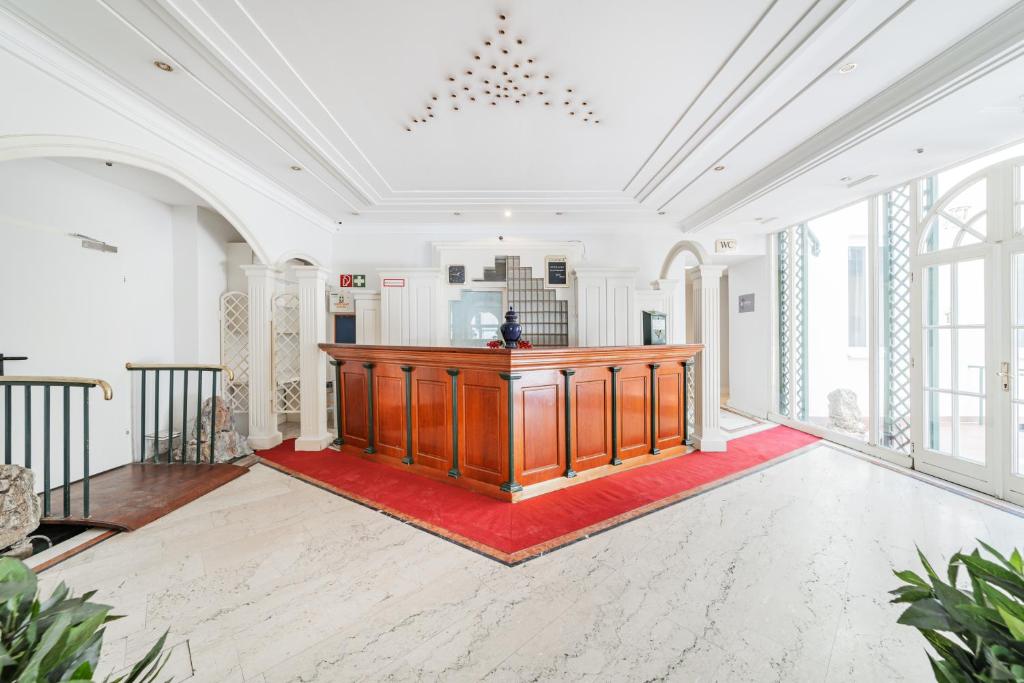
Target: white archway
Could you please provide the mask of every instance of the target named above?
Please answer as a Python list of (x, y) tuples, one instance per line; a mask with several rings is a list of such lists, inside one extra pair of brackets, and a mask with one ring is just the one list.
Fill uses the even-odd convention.
[(677, 243), (671, 248), (664, 261), (659, 275), (660, 279), (667, 279), (675, 259), (682, 253), (689, 253), (695, 257), (698, 265), (707, 265), (711, 263), (711, 259), (704, 247), (698, 242), (691, 240), (684, 240)]
[(61, 158), (72, 157), (96, 159), (134, 166), (163, 175), (179, 183), (202, 198), (231, 224), (249, 245), (261, 263), (270, 263), (266, 251), (254, 236), (252, 231), (224, 201), (171, 162), (143, 150), (99, 139), (65, 136), (16, 135), (0, 137), (0, 162), (39, 158)]

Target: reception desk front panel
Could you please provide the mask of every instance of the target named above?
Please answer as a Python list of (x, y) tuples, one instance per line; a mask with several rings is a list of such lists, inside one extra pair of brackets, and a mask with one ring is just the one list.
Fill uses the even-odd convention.
[(687, 376), (700, 345), (555, 349), (506, 350), (323, 344), (335, 367), (336, 397), (341, 407), (340, 444), (343, 450), (407, 469), (424, 476), (446, 478), (463, 486), (503, 499), (515, 500), (687, 452)]

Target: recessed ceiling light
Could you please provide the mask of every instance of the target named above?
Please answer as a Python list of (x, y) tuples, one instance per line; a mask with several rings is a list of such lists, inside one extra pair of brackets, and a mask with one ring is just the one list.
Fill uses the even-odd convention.
[(340, 220), (338, 221), (337, 222), (338, 225), (342, 225), (343, 223), (344, 222)]
[(721, 171), (725, 170), (725, 166), (723, 165), (717, 165), (712, 169), (715, 171)]
[(168, 72), (173, 72), (174, 68), (169, 64), (165, 62), (156, 59), (153, 63), (155, 67), (163, 71)]
[(564, 215), (564, 212), (560, 211), (556, 211), (555, 214), (556, 216), (560, 216)]
[(917, 154), (921, 154), (925, 153), (925, 148), (921, 147), (917, 148), (916, 147), (915, 151)]
[(295, 165), (291, 165), (290, 168), (293, 171), (301, 171), (303, 170), (301, 166)]
[(851, 176), (844, 176), (839, 179), (840, 182), (847, 182), (853, 179), (852, 178)]
[(461, 212), (455, 211), (457, 212), (453, 212), (453, 215), (456, 216), (461, 216)]
[(108, 161), (104, 164), (108, 167), (112, 167), (113, 165), (113, 163), (109, 161)]
[(666, 215), (666, 212), (664, 211), (659, 211), (658, 214), (659, 215), (661, 216)]
[(511, 217), (512, 213), (511, 210), (507, 209), (504, 211), (504, 215), (507, 219), (507, 217)]
[(354, 212), (350, 212), (350, 215), (354, 216), (358, 216), (360, 215), (359, 212), (358, 212), (352, 211)]
[(857, 63), (851, 62), (842, 65), (837, 69), (838, 73), (845, 74), (851, 73), (853, 71), (858, 67)]

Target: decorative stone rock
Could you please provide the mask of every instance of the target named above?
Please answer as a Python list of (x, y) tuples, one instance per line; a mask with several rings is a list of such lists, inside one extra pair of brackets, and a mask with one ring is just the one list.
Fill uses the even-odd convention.
[(32, 471), (19, 465), (0, 465), (0, 550), (21, 542), (40, 525), (41, 509), (39, 499), (34, 490), (34, 475)]
[(834, 390), (827, 395), (829, 406), (829, 428), (849, 433), (862, 434), (865, 430), (863, 417), (858, 406), (857, 395), (852, 390), (839, 388)]
[[(214, 444), (214, 463), (228, 462), (253, 453), (245, 437), (236, 431), (232, 409), (222, 397), (218, 397), (215, 424), (216, 436)], [(212, 398), (207, 398), (203, 403), (201, 413), (200, 440), (201, 444), (199, 462), (209, 462), (209, 440), (212, 406)], [(194, 463), (196, 456), (196, 431), (194, 423), (187, 448), (187, 458)]]

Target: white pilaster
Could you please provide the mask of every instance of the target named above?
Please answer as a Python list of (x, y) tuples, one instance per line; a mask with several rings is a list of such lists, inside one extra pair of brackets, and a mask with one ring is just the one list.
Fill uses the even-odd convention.
[(249, 381), (250, 385), (249, 428), (248, 442), (254, 449), (268, 449), (282, 442), (282, 435), (277, 427), (276, 414), (273, 407), (272, 346), (272, 303), (279, 271), (273, 268), (261, 265), (246, 265), (241, 267), (245, 273), (248, 285), (249, 315)]
[(699, 355), (697, 382), (696, 444), (700, 450), (709, 452), (726, 450), (726, 441), (719, 424), (720, 386), (720, 280), (726, 266), (716, 265), (701, 265), (694, 268), (690, 277), (692, 297), (692, 319), (696, 336), (695, 342), (705, 346)]
[(317, 346), (326, 340), (326, 286), (327, 270), (316, 266), (297, 266), (292, 270), (298, 283), (300, 314), (299, 344), (300, 348), (300, 434), (295, 443), (295, 451), (320, 451), (327, 447), (332, 438), (327, 429), (326, 406), (326, 354)]
[(665, 308), (668, 337), (668, 343), (673, 344), (683, 343), (684, 331), (683, 316), (679, 313), (683, 303), (678, 299), (679, 287), (679, 279), (663, 279), (656, 280), (658, 290), (664, 293)]

